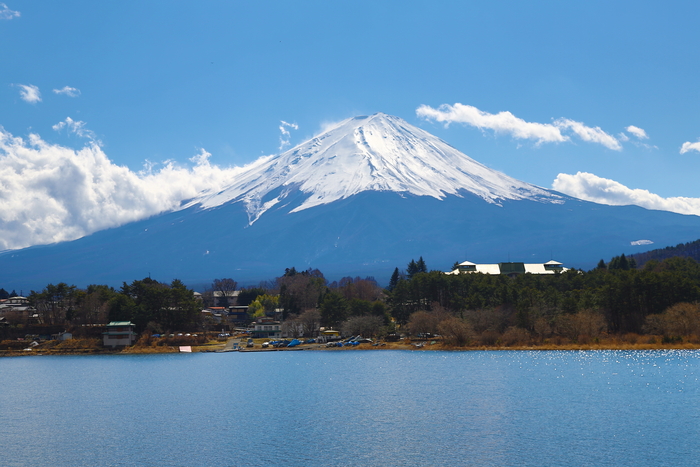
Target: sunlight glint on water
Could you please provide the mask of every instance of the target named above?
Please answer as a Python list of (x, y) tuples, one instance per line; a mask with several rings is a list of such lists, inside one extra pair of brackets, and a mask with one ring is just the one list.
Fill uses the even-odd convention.
[(0, 359), (0, 437), (3, 441), (2, 465), (173, 465), (472, 465), (476, 466), (545, 465), (700, 465), (700, 351), (428, 352), (392, 351), (306, 351), (295, 352), (8, 358)]

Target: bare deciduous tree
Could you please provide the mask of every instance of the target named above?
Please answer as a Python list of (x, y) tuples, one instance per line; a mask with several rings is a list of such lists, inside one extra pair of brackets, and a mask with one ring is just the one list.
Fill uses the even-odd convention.
[(517, 345), (529, 345), (531, 336), (529, 332), (525, 329), (513, 326), (507, 329), (503, 334), (501, 338), (504, 345), (508, 346)]
[(316, 335), (319, 330), (320, 326), (321, 318), (321, 314), (318, 310), (314, 309), (308, 309), (301, 314), (298, 318), (302, 330), (303, 336), (308, 337), (312, 337)]
[(451, 317), (441, 322), (438, 327), (438, 330), (448, 344), (459, 346), (465, 346), (470, 342), (474, 335), (474, 331), (469, 323), (456, 317)]
[(469, 310), (463, 313), (464, 315), (473, 326), (476, 333), (481, 334), (486, 331), (494, 331), (500, 334), (504, 330), (507, 325), (509, 311), (502, 307), (494, 309), (483, 309)]
[(645, 329), (649, 332), (656, 334), (681, 337), (681, 336), (700, 335), (700, 305), (693, 303), (678, 303), (666, 309), (662, 314), (650, 315), (647, 317)]
[(575, 314), (562, 315), (557, 318), (556, 323), (556, 329), (560, 334), (570, 338), (572, 341), (577, 342), (581, 336), (587, 336), (593, 338), (599, 337), (602, 332), (606, 329), (605, 317), (600, 313), (590, 310), (583, 310)]
[(410, 315), (408, 324), (409, 330), (412, 335), (425, 334), (429, 333), (434, 334), (438, 334), (438, 327), (439, 323), (446, 319), (451, 318), (453, 315), (446, 310), (436, 302), (431, 304), (431, 311), (419, 311)]
[(383, 321), (380, 317), (371, 315), (365, 315), (361, 316), (354, 316), (345, 321), (342, 325), (342, 330), (344, 335), (360, 335), (367, 338), (375, 336), (381, 329), (383, 325)]
[(546, 317), (538, 317), (534, 323), (534, 330), (537, 335), (541, 338), (545, 338), (551, 336), (552, 332), (552, 329)]
[(231, 301), (237, 288), (237, 282), (230, 278), (226, 278), (222, 279), (214, 279), (212, 284), (212, 288), (214, 292), (218, 292), (216, 299), (216, 305), (228, 307), (231, 303)]
[(284, 336), (289, 337), (299, 337), (302, 332), (302, 327), (298, 319), (297, 315), (290, 315), (287, 320), (282, 323), (281, 329)]

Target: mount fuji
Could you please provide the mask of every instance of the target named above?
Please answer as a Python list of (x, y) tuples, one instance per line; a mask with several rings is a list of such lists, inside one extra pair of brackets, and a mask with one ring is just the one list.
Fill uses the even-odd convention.
[(262, 160), (225, 190), (214, 194), (204, 193), (185, 205), (187, 207), (199, 205), (206, 210), (232, 202), (243, 202), (251, 225), (264, 213), (276, 205), (283, 204), (297, 191), (306, 199), (288, 212), (296, 212), (348, 198), (366, 191), (387, 192), (444, 199), (447, 195), (462, 196), (466, 193), (474, 195), (489, 203), (498, 204), (503, 200), (529, 200), (559, 203), (563, 202), (561, 196), (527, 183), (519, 181), (482, 165), (430, 134), (411, 125), (399, 118), (379, 113), (368, 117), (358, 117), (346, 120), (334, 128), (276, 157)]
[(371, 274), (384, 283), (395, 267), (404, 267), (412, 258), (424, 257), (429, 267), (448, 271), (455, 261), (497, 262), (508, 261), (543, 262), (554, 257), (569, 267), (592, 268), (599, 259), (642, 250), (647, 243), (663, 246), (695, 240), (700, 237), (700, 217), (644, 209), (636, 206), (609, 206), (586, 202), (521, 181), (482, 165), (436, 137), (396, 117), (380, 114), (347, 119), (333, 128), (277, 156), (264, 157), (247, 167), (223, 191), (206, 191), (183, 203), (177, 210), (93, 234), (74, 241), (0, 253), (0, 285), (17, 289), (42, 288), (48, 283), (65, 282), (82, 286), (93, 283), (115, 285), (150, 275), (162, 281), (178, 278), (191, 285), (206, 284), (216, 277), (233, 277), (241, 283), (253, 283), (280, 275), (288, 267), (320, 269), (328, 278)]

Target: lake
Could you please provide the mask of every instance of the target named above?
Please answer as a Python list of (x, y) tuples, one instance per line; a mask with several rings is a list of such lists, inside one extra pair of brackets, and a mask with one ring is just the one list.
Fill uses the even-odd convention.
[(473, 466), (700, 466), (700, 351), (384, 351), (341, 350), (251, 353), (12, 357), (0, 359), (0, 465), (9, 466), (162, 466), (325, 466), (446, 465)]

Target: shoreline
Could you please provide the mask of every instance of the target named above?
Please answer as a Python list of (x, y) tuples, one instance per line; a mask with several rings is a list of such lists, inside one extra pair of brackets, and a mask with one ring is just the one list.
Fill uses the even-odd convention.
[[(657, 350), (700, 350), (700, 343), (651, 344), (609, 343), (581, 344), (564, 344), (516, 345), (510, 346), (498, 345), (490, 346), (482, 345), (458, 347), (437, 343), (432, 345), (427, 343), (419, 347), (412, 343), (388, 343), (381, 346), (373, 346), (369, 344), (362, 344), (355, 347), (329, 348), (319, 344), (313, 344), (290, 348), (242, 348), (238, 350), (226, 350), (224, 345), (219, 344), (215, 345), (192, 346), (192, 353), (227, 353), (231, 352), (248, 353), (271, 352), (324, 351), (376, 351), (397, 350), (420, 351), (450, 351), (459, 352), (482, 351), (595, 351), (636, 350), (642, 351)], [(179, 347), (171, 346), (147, 347), (133, 346), (121, 350), (103, 349), (48, 349), (26, 350), (0, 350), (0, 357), (42, 356), (61, 355), (135, 355), (189, 353), (180, 351)]]

